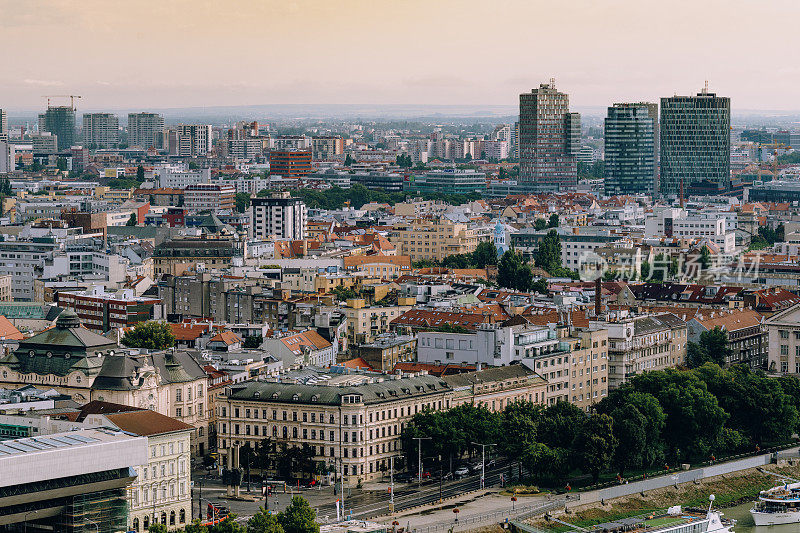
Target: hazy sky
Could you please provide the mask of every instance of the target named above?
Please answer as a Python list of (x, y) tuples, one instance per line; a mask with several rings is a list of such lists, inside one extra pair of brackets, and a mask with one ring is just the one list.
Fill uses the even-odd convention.
[(441, 104), (517, 104), (519, 94), (555, 76), (558, 88), (569, 93), (572, 106), (605, 106), (615, 101), (650, 100), (666, 95), (695, 93), (707, 78), (713, 91), (731, 97), (734, 109), (800, 109), (799, 2), (795, 0), (526, 0), (212, 0), (0, 0), (0, 108), (33, 109), (44, 107), (46, 94), (81, 94), (80, 109), (298, 103)]

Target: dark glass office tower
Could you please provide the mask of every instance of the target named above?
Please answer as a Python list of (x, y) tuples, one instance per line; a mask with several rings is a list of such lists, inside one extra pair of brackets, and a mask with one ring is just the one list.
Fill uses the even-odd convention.
[(618, 103), (610, 107), (605, 122), (605, 191), (607, 195), (634, 194), (654, 194), (656, 187), (656, 141), (657, 118), (651, 109), (657, 108), (655, 104), (641, 103)]
[(59, 151), (68, 150), (75, 142), (75, 110), (70, 106), (53, 106), (48, 108), (44, 115), (44, 130), (56, 136), (57, 136), (57, 147)]
[(577, 164), (575, 155), (580, 147), (580, 115), (576, 113), (569, 113), (569, 95), (556, 91), (553, 79), (549, 84), (541, 84), (539, 88), (520, 95), (519, 137), (520, 187), (532, 192), (553, 192), (566, 189), (574, 189), (577, 184)]
[(675, 96), (661, 99), (660, 141), (660, 191), (664, 194), (679, 194), (682, 180), (685, 189), (695, 182), (709, 181), (726, 189), (730, 189), (730, 98), (718, 96), (705, 90), (694, 96)]

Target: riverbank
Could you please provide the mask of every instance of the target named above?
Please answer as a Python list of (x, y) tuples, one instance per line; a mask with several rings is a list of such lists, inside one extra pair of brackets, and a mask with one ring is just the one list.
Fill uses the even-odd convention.
[[(670, 487), (651, 490), (644, 493), (620, 497), (602, 502), (580, 505), (571, 504), (560, 519), (580, 527), (584, 527), (659, 510), (678, 504), (688, 507), (706, 507), (710, 493), (715, 495), (715, 507), (724, 508), (755, 500), (761, 491), (776, 485), (780, 480), (774, 476), (762, 472), (756, 468), (749, 469), (705, 479), (696, 483), (685, 483)], [(767, 465), (767, 470), (794, 478), (800, 478), (800, 466), (785, 466)], [(570, 529), (565, 526), (557, 528), (542, 518), (536, 518), (529, 523), (543, 530), (556, 531)]]

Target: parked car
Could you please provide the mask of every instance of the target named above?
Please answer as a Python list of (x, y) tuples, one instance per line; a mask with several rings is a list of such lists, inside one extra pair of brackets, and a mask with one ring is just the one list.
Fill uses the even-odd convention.
[(400, 483), (407, 483), (412, 481), (416, 476), (409, 472), (399, 473), (394, 475), (394, 481)]
[(469, 475), (470, 471), (466, 466), (459, 466), (454, 472), (455, 476), (458, 478), (464, 477), (468, 475)]

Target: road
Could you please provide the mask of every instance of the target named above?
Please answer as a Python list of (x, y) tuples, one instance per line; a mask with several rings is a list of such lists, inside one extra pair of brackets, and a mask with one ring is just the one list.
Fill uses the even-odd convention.
[[(242, 520), (249, 518), (265, 503), (260, 496), (260, 486), (255, 483), (251, 484), (251, 494), (257, 501), (241, 501), (224, 499), (226, 489), (217, 478), (208, 479), (203, 476), (195, 476), (196, 481), (193, 491), (193, 517), (198, 515), (197, 505), (202, 484), (202, 501), (203, 512), (209, 501), (221, 503), (226, 506)], [(371, 519), (391, 513), (389, 490), (362, 490), (345, 488), (345, 503), (346, 517), (357, 519)], [(318, 520), (322, 523), (328, 523), (336, 520), (336, 502), (340, 495), (334, 495), (332, 487), (323, 487), (319, 489), (310, 489), (274, 494), (269, 499), (269, 510), (281, 510), (288, 505), (292, 496), (298, 494), (306, 498), (317, 513)], [(416, 482), (408, 483), (395, 483), (394, 504), (395, 512), (437, 502), (440, 498), (440, 485), (438, 479), (427, 479), (420, 484)], [(444, 481), (441, 485), (441, 499), (447, 499), (480, 489), (480, 473), (452, 481)], [(501, 473), (505, 478), (505, 482), (517, 479), (518, 465), (504, 461), (486, 469), (485, 488), (501, 485)], [(240, 494), (247, 495), (244, 483)], [(523, 476), (528, 474), (523, 468)]]

